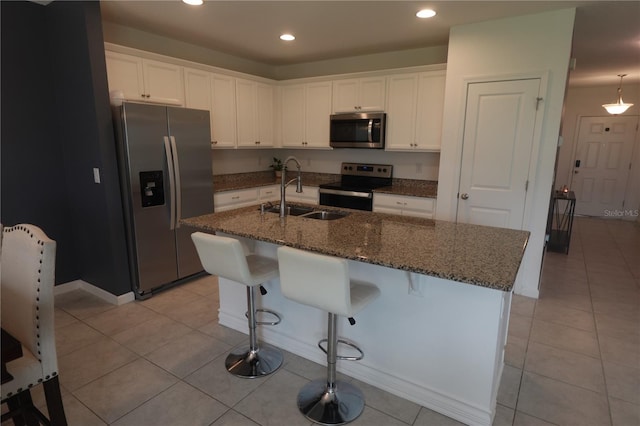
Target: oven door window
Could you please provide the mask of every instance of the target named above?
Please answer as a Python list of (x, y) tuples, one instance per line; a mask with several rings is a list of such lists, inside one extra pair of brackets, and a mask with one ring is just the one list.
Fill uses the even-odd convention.
[(342, 195), (320, 193), (320, 204), (322, 205), (368, 211), (372, 211), (373, 203), (373, 198), (358, 197)]

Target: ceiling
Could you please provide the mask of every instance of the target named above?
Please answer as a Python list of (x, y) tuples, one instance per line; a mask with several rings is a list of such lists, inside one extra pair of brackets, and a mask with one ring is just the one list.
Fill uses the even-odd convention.
[[(617, 74), (628, 73), (625, 82), (640, 81), (640, 1), (395, 1), (310, 1), (233, 1), (205, 0), (204, 5), (197, 7), (189, 6), (178, 0), (101, 1), (103, 20), (273, 66), (279, 66), (400, 50), (447, 45), (450, 27), (457, 25), (573, 7), (577, 7), (572, 57), (576, 58), (576, 68), (570, 75), (570, 85), (618, 83)], [(424, 20), (415, 18), (416, 11), (427, 6), (437, 11), (437, 17)], [(297, 40), (290, 42), (279, 41), (279, 35), (286, 32), (294, 34)]]

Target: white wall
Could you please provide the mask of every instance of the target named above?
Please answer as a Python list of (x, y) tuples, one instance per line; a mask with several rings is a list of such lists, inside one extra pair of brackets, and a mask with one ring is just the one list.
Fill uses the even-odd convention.
[[(566, 185), (570, 187), (577, 144), (577, 131), (581, 117), (598, 116), (608, 116), (601, 104), (616, 102), (618, 83), (614, 85), (598, 86), (570, 86), (568, 90), (562, 127), (563, 144), (559, 150), (555, 187)], [(625, 209), (633, 210), (640, 209), (640, 136), (637, 132), (631, 171), (625, 201)], [(623, 98), (625, 102), (635, 104), (623, 114), (635, 116), (640, 115), (640, 84), (631, 84), (623, 83)]]
[(530, 183), (532, 202), (528, 220), (524, 227), (532, 233), (514, 291), (519, 294), (537, 298), (541, 260), (543, 253), (547, 213), (553, 176), (569, 60), (571, 48), (575, 8), (485, 22), (451, 28), (447, 67), (442, 147), (441, 152), (436, 219), (455, 220), (461, 159), (466, 87), (466, 81), (470, 79), (499, 77), (510, 75), (539, 73), (546, 76), (542, 84), (548, 88), (543, 101), (544, 113), (541, 138), (537, 162), (534, 166), (535, 180)]
[(306, 150), (284, 149), (252, 150), (221, 150), (213, 150), (212, 156), (213, 174), (241, 173), (268, 170), (273, 155), (283, 160), (290, 155), (295, 156), (302, 163), (302, 172), (329, 173), (340, 174), (340, 162), (358, 162), (388, 164), (392, 164), (394, 168), (393, 176), (397, 178), (427, 180), (438, 180), (439, 153), (422, 153), (388, 152), (381, 150), (338, 149), (334, 150)]

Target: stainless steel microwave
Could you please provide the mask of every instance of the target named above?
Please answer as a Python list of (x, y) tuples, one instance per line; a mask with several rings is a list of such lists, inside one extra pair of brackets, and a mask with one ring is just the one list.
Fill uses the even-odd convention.
[(370, 113), (355, 113), (335, 114), (330, 116), (330, 146), (336, 148), (365, 148), (380, 149), (384, 148), (385, 140), (386, 113), (380, 112), (374, 112)]

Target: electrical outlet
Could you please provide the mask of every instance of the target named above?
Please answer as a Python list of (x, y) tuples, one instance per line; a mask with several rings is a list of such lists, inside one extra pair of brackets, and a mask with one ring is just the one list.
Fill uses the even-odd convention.
[(99, 168), (93, 168), (94, 183), (99, 184), (101, 183), (100, 177), (100, 173)]
[(416, 163), (416, 174), (418, 174), (422, 173), (422, 163)]

